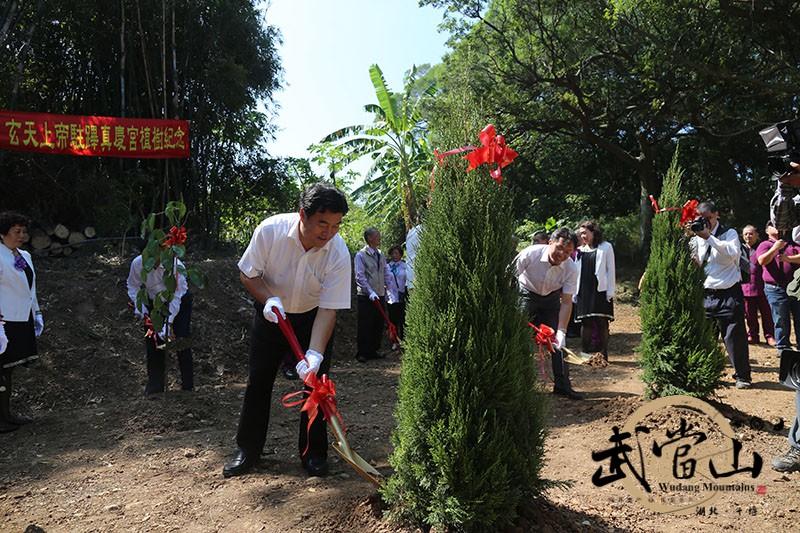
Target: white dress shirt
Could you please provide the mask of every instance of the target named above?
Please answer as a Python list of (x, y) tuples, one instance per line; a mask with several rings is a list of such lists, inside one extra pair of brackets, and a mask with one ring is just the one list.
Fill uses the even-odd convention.
[(727, 229), (723, 235), (714, 236), (720, 227), (718, 221), (707, 240), (697, 237), (692, 237), (696, 244), (698, 257), (701, 262), (707, 258), (705, 265), (706, 277), (704, 283), (704, 289), (726, 289), (741, 281), (741, 273), (739, 267), (739, 257), (741, 252), (740, 243), (737, 231), (733, 228)]
[(279, 297), (287, 313), (303, 313), (318, 307), (326, 309), (350, 309), (351, 271), (350, 254), (344, 241), (338, 233), (322, 247), (314, 247), (306, 251), (301, 243), (299, 231), (300, 218), (299, 213), (273, 215), (259, 224), (238, 264), (240, 271), (248, 278), (261, 277), (271, 296)]
[(413, 288), (415, 278), (414, 269), (414, 263), (420, 238), (421, 224), (419, 224), (410, 229), (406, 237), (406, 273), (407, 277), (406, 281), (408, 288)]
[(551, 265), (548, 255), (549, 249), (548, 243), (538, 245), (531, 245), (520, 252), (515, 259), (516, 275), (522, 288), (542, 296), (546, 296), (556, 290), (562, 289), (562, 294), (575, 295), (577, 290), (578, 276), (578, 267), (573, 259), (569, 258), (559, 265)]
[[(163, 280), (164, 276), (164, 268), (161, 264), (156, 268), (147, 274), (146, 280), (142, 280), (142, 263), (143, 259), (140, 254), (132, 261), (127, 282), (127, 292), (130, 299), (136, 306), (137, 302), (137, 294), (141, 287), (145, 286), (148, 298), (153, 301), (160, 292), (168, 290)], [(180, 310), (181, 300), (188, 290), (188, 282), (185, 276), (179, 271), (175, 271), (177, 284), (173, 298), (169, 304), (169, 315), (166, 322), (172, 323)], [(180, 260), (176, 258), (176, 263), (185, 269), (184, 265)], [(148, 303), (143, 302), (144, 306)]]

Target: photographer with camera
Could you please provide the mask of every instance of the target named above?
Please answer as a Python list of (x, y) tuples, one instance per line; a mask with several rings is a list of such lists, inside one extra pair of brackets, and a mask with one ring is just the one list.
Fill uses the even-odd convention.
[(704, 306), (707, 317), (715, 320), (718, 329), (723, 338), (727, 353), (734, 369), (737, 389), (748, 389), (751, 385), (751, 369), (749, 359), (749, 350), (745, 325), (744, 298), (741, 286), (741, 274), (739, 266), (740, 244), (737, 231), (733, 228), (724, 228), (719, 222), (719, 214), (714, 202), (706, 201), (697, 206), (698, 218), (691, 223), (690, 229), (694, 234), (692, 246), (697, 250), (698, 263), (704, 268), (706, 275), (704, 286), (705, 291)]
[(800, 119), (779, 122), (759, 132), (769, 154), (767, 164), (768, 171), (777, 184), (776, 191), (770, 203), (771, 219), (775, 227), (780, 231), (786, 231), (800, 225), (800, 197), (796, 188), (800, 188)]

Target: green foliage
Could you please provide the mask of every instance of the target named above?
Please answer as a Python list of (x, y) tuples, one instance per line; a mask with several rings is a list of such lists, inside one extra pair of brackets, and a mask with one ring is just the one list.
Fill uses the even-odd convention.
[[(686, 184), (697, 199), (713, 198), (741, 223), (751, 221), (771, 188), (760, 179), (764, 173), (764, 152), (756, 131), (766, 124), (797, 115), (797, 88), (800, 83), (794, 26), (786, 21), (799, 21), (800, 3), (784, 1), (745, 2), (686, 0), (571, 0), (422, 0), (422, 4), (446, 8), (454, 51), (446, 57), (439, 79), (440, 91), (458, 93), (466, 86), (483, 99), (482, 111), (507, 133), (507, 139), (522, 155), (513, 172), (520, 172), (517, 211), (520, 217), (539, 221), (546, 217), (573, 218), (564, 200), (571, 195), (591, 195), (574, 203), (582, 217), (598, 219), (602, 215), (622, 216), (639, 206), (639, 194), (659, 194), (662, 175), (680, 138), (687, 175), (696, 177)], [(648, 235), (651, 213), (645, 205), (640, 212), (644, 236)]]
[[(657, 215), (654, 220), (651, 250), (642, 289), (640, 314), (642, 331), (641, 362), (648, 398), (679, 394), (705, 398), (713, 392), (725, 364), (725, 359), (717, 341), (713, 322), (706, 318), (702, 303), (704, 294), (703, 285), (705, 274), (691, 256), (688, 244), (689, 238), (679, 225), (680, 211), (667, 211)], [(658, 204), (664, 207), (683, 205), (686, 201), (681, 192), (682, 172), (677, 164), (677, 152), (664, 182), (664, 189)]]
[(182, 199), (192, 214), (191, 225), (215, 240), (225, 234), (219, 219), (232, 219), (254, 175), (273, 183), (259, 192), (274, 199), (273, 191), (286, 183), (264, 163), (270, 161), (263, 147), (272, 134), (271, 100), (281, 81), (281, 69), (276, 47), (281, 39), (276, 28), (264, 23), (264, 6), (250, 0), (167, 2), (60, 0), (56, 2), (5, 2), (9, 7), (0, 11), (0, 39), (5, 53), (0, 54), (0, 108), (56, 113), (136, 118), (170, 118), (190, 120), (191, 160), (147, 160), (57, 156), (7, 151), (0, 154), (0, 207), (13, 207), (29, 213), (38, 221), (63, 223), (69, 227), (95, 226), (100, 234), (118, 234), (137, 227), (139, 221), (171, 200)]
[(642, 265), (640, 242), (640, 225), (641, 221), (638, 213), (632, 213), (624, 216), (614, 217), (601, 216), (598, 221), (603, 232), (605, 239), (612, 243), (617, 263), (635, 264)]
[[(177, 262), (185, 258), (186, 252), (185, 244), (186, 238), (184, 223), (187, 213), (185, 205), (181, 202), (169, 202), (163, 213), (152, 213), (142, 222), (141, 236), (146, 239), (146, 244), (142, 252), (142, 280), (146, 282), (147, 276), (161, 265), (174, 265), (174, 269), (165, 267), (162, 280), (166, 288), (158, 293), (153, 299), (150, 317), (155, 332), (160, 332), (169, 314), (169, 306), (173, 299), (177, 288), (177, 275), (182, 274), (192, 283), (202, 288), (207, 284), (207, 278), (201, 270), (195, 267), (187, 268)], [(140, 310), (145, 309), (149, 298), (145, 287), (141, 287), (137, 294), (135, 305)], [(158, 215), (165, 215), (170, 227), (166, 230), (156, 226)]]
[(365, 105), (365, 110), (374, 115), (374, 123), (367, 125), (355, 125), (342, 128), (328, 135), (317, 145), (312, 146), (317, 158), (327, 159), (332, 162), (334, 170), (343, 163), (348, 163), (367, 156), (373, 161), (366, 175), (364, 184), (354, 191), (354, 197), (362, 201), (370, 214), (402, 212), (408, 229), (417, 223), (418, 215), (417, 195), (428, 174), (432, 157), (432, 151), (427, 142), (427, 125), (421, 114), (421, 108), (425, 100), (435, 95), (436, 87), (432, 82), (423, 88), (418, 85), (416, 66), (412, 68), (406, 79), (403, 93), (394, 93), (387, 86), (379, 65), (371, 65), (369, 72), (378, 103)]
[[(530, 334), (517, 305), (517, 291), (509, 264), (514, 255), (513, 222), (509, 189), (492, 181), (485, 166), (465, 174), (466, 162), (455, 158), (436, 171), (436, 184), (424, 222), (416, 263), (416, 280), (408, 308), (405, 348), (395, 416), (399, 425), (392, 438), (394, 449), (389, 461), (396, 471), (381, 490), (393, 516), (445, 530), (490, 532), (514, 521), (518, 504), (534, 496), (547, 485), (539, 476), (543, 461), (547, 397), (537, 386)], [(440, 140), (442, 146), (460, 146), (476, 139), (482, 125), (476, 120), (467, 126), (456, 116), (456, 126), (445, 129)]]

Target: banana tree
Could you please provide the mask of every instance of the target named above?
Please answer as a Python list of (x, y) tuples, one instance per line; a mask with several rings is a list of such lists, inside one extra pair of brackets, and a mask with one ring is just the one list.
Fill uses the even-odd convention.
[(365, 105), (364, 109), (375, 116), (372, 124), (351, 126), (340, 129), (323, 138), (320, 145), (332, 144), (341, 147), (353, 161), (370, 156), (372, 164), (365, 176), (365, 183), (354, 191), (354, 197), (363, 199), (368, 213), (402, 211), (406, 227), (410, 228), (418, 222), (418, 214), (415, 187), (423, 184), (432, 163), (432, 152), (427, 141), (427, 126), (420, 113), (420, 105), (425, 98), (434, 97), (436, 90), (435, 83), (426, 84), (420, 91), (416, 84), (418, 69), (414, 66), (407, 78), (402, 94), (391, 92), (378, 65), (374, 64), (368, 69), (378, 102)]

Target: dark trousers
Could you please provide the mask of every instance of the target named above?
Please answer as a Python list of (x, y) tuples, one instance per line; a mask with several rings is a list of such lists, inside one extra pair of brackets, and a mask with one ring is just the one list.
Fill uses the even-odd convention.
[(388, 316), (391, 322), (396, 326), (399, 339), (403, 341), (404, 337), (405, 311), (406, 304), (404, 297), (401, 297), (401, 302), (388, 305)]
[(745, 296), (745, 311), (748, 337), (753, 338), (756, 342), (759, 338), (759, 326), (758, 317), (760, 312), (764, 336), (766, 340), (774, 337), (774, 325), (771, 308), (765, 295), (763, 293), (756, 296), (749, 297)]
[[(145, 341), (146, 347), (147, 382), (145, 389), (145, 394), (164, 392), (165, 388), (166, 361), (169, 357), (165, 350), (157, 350), (154, 337), (147, 337)], [(177, 337), (184, 338), (189, 337), (193, 296), (191, 292), (187, 292), (182, 298), (179, 311), (172, 324), (172, 333)], [(193, 372), (193, 360), (191, 348), (187, 348), (177, 352), (177, 357), (181, 378), (182, 390), (190, 390), (194, 389)]]
[(740, 283), (738, 283), (727, 289), (717, 290), (706, 290), (704, 301), (704, 306), (707, 318), (714, 319), (716, 323), (718, 331), (722, 337), (732, 366), (735, 372), (734, 377), (739, 380), (751, 382), (751, 369), (749, 359), (749, 349), (745, 324), (744, 299)]
[[(521, 309), (531, 322), (538, 327), (544, 324), (557, 331), (561, 302), (561, 291), (557, 290), (545, 296), (541, 296), (535, 293), (522, 289), (521, 296)], [(556, 387), (566, 390), (571, 390), (568, 365), (564, 360), (564, 355), (561, 350), (557, 350), (552, 353), (552, 363), (553, 377)]]
[[(285, 352), (290, 349), (289, 345), (277, 324), (267, 321), (263, 316), (261, 305), (257, 305), (250, 332), (249, 375), (245, 393), (236, 437), (238, 446), (249, 456), (258, 457), (263, 452), (270, 417), (271, 399), (276, 375), (282, 364)], [(318, 409), (318, 413), (309, 431), (308, 429), (308, 412), (300, 412), (298, 447), (301, 455), (308, 448), (307, 458), (326, 459), (328, 447), (326, 425), (322, 411)], [(287, 315), (303, 351), (308, 350), (313, 325), (317, 312), (316, 308), (305, 313)], [(317, 375), (327, 374), (330, 370), (333, 335), (326, 346), (323, 361)], [(307, 391), (313, 390), (306, 386)]]
[[(384, 328), (384, 320), (380, 312), (368, 296), (357, 295), (357, 355), (369, 359), (376, 358), (380, 349)], [(380, 298), (380, 304), (385, 307), (385, 303), (384, 298)]]

